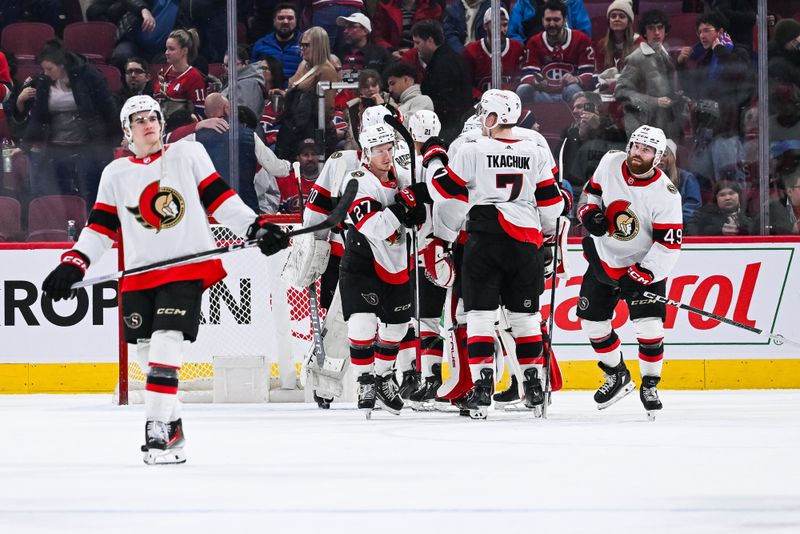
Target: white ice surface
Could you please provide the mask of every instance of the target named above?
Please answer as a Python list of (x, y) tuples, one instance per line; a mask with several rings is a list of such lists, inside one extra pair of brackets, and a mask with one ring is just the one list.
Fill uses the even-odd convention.
[(489, 421), (472, 421), (454, 414), (404, 412), (399, 418), (380, 411), (369, 422), (350, 405), (338, 405), (326, 413), (309, 405), (188, 405), (184, 410), (188, 463), (181, 466), (144, 466), (139, 448), (143, 438), (144, 416), (142, 406), (115, 407), (107, 396), (0, 396), (0, 533), (251, 533), (401, 533), (680, 532), (800, 532), (800, 391), (666, 392), (662, 395), (666, 408), (654, 423), (647, 421), (635, 393), (601, 413), (595, 409), (589, 392), (557, 393), (547, 421), (531, 419), (528, 414), (491, 412)]

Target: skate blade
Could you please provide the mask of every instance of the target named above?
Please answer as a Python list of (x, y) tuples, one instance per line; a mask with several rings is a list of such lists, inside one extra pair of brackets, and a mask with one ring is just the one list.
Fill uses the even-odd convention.
[(602, 410), (614, 404), (626, 396), (630, 393), (635, 389), (635, 382), (631, 381), (614, 397), (605, 403), (597, 404), (598, 410)]
[(171, 465), (182, 464), (186, 462), (186, 457), (182, 448), (171, 448), (166, 450), (154, 449), (149, 449), (144, 451), (143, 458), (144, 463), (148, 465)]
[(428, 412), (435, 411), (436, 409), (433, 401), (410, 401), (409, 406), (413, 411), (424, 412)]
[(516, 410), (518, 406), (522, 405), (522, 399), (517, 399), (517, 400), (509, 402), (494, 401), (493, 404), (495, 410), (499, 410), (514, 411)]
[(469, 417), (474, 420), (483, 420), (487, 419), (488, 415), (488, 407), (484, 406), (481, 406), (476, 409), (469, 409)]
[(371, 420), (372, 416), (373, 409), (360, 409), (360, 411), (362, 411), (364, 413), (366, 420)]
[(400, 415), (402, 408), (402, 406), (400, 410), (396, 410), (391, 408), (378, 399), (376, 403), (376, 409), (382, 409), (394, 415)]
[(656, 419), (656, 415), (657, 411), (653, 410), (650, 410), (646, 411), (648, 421), (655, 421)]

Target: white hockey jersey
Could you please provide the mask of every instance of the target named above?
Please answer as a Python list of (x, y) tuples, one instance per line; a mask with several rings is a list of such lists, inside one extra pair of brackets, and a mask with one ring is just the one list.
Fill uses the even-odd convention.
[(435, 224), (441, 223), (453, 232), (457, 232), (470, 209), (477, 205), (494, 205), (498, 211), (498, 221), (503, 230), (512, 238), (542, 246), (543, 234), (552, 235), (555, 231), (555, 222), (563, 208), (563, 201), (553, 175), (552, 155), (531, 138), (500, 140), (478, 135), (474, 136), (469, 131), (464, 142), (455, 151), (445, 172), (437, 172), (430, 189), (436, 208), (434, 212)]
[(395, 204), (395, 196), (401, 187), (390, 172), (389, 182), (383, 182), (365, 167), (352, 172), (346, 176), (345, 180), (356, 179), (358, 183), (358, 192), (348, 212), (348, 222), (354, 226), (356, 230), (366, 237), (373, 255), (376, 275), (383, 281), (392, 284), (401, 284), (408, 281), (408, 255), (405, 229), (397, 217), (387, 207)]
[[(204, 147), (199, 143), (190, 140), (168, 145), (163, 151), (142, 159), (131, 157), (114, 160), (103, 171), (95, 204), (89, 218), (87, 227), (73, 248), (85, 254), (93, 264), (114, 242), (117, 230), (121, 229), (124, 242), (124, 267), (129, 269), (172, 258), (213, 249), (216, 245), (212, 235), (207, 213), (242, 237), (257, 216), (225, 182), (216, 171)], [(194, 263), (165, 268), (125, 277), (121, 282), (121, 291), (146, 289), (181, 280), (202, 280), (204, 288), (221, 280), (226, 274), (219, 259), (212, 259)]]
[(625, 152), (611, 150), (601, 160), (593, 176), (584, 187), (588, 199), (587, 206), (597, 206), (604, 210), (609, 226), (608, 234), (601, 237), (592, 236), (603, 267), (612, 278), (618, 279), (626, 273), (628, 267), (636, 263), (652, 272), (656, 281), (666, 278), (672, 270), (678, 258), (682, 242), (682, 204), (679, 192), (666, 175), (658, 168), (651, 179), (637, 180), (628, 171)]

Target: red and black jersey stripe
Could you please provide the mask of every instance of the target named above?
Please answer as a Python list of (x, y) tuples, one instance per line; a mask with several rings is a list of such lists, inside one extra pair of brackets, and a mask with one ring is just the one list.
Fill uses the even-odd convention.
[(88, 220), (88, 227), (93, 230), (106, 236), (110, 239), (114, 240), (119, 229), (120, 225), (120, 221), (118, 217), (117, 210), (115, 206), (97, 202), (94, 206)]
[(551, 206), (558, 203), (562, 198), (558, 187), (554, 179), (551, 178), (537, 184), (534, 195), (538, 206), (542, 207)]
[(602, 196), (602, 189), (599, 184), (594, 181), (593, 175), (587, 182), (584, 187), (584, 191), (588, 194), (598, 196)]
[(445, 198), (456, 199), (464, 202), (468, 202), (468, 190), (466, 186), (466, 182), (458, 176), (448, 167), (435, 173), (432, 183), (436, 190)]
[(659, 243), (669, 249), (678, 250), (681, 248), (682, 242), (683, 232), (681, 223), (673, 223), (669, 224), (661, 223), (653, 223), (653, 241)]
[(236, 194), (218, 173), (214, 173), (202, 181), (199, 185), (198, 188), (202, 202), (208, 214), (211, 214), (226, 200)]
[(308, 196), (307, 204), (307, 208), (311, 210), (327, 216), (331, 212), (334, 207), (330, 192), (324, 188), (316, 184), (312, 188), (312, 190)]

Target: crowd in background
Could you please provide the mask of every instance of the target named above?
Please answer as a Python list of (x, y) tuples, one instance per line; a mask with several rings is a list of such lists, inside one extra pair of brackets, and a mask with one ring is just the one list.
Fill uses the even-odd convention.
[[(442, 137), (449, 142), (459, 134), (476, 101), (491, 84), (491, 0), (300, 0), (299, 4), (264, 0), (238, 0), (239, 28), (237, 57), (227, 57), (226, 0), (93, 0), (84, 18), (114, 25), (109, 57), (98, 58), (71, 50), (66, 28), (83, 17), (56, 0), (15, 0), (0, 11), (0, 32), (15, 22), (44, 22), (53, 30), (34, 57), (15, 52), (14, 42), (3, 39), (0, 70), (3, 195), (20, 201), (22, 223), (17, 231), (0, 227), (0, 240), (26, 240), (26, 209), (32, 199), (50, 195), (79, 196), (91, 208), (103, 167), (114, 158), (130, 156), (122, 142), (118, 111), (129, 96), (149, 93), (160, 101), (170, 142), (188, 138), (203, 143), (221, 174), (228, 175), (228, 118), (235, 111), (239, 125), (239, 190), (247, 204), (265, 213), (296, 213), (299, 209), (298, 188), (307, 194), (327, 156), (340, 149), (355, 149), (361, 112), (380, 103), (407, 118), (422, 109), (435, 110), (443, 124)], [(500, 8), (502, 87), (518, 92), (525, 107), (521, 126), (538, 129), (549, 142), (566, 182), (577, 197), (605, 151), (625, 148), (628, 135), (642, 123), (662, 127), (670, 140), (661, 167), (682, 193), (686, 235), (744, 235), (760, 233), (756, 13), (756, 0), (509, 0)], [(800, 211), (800, 6), (770, 0), (768, 22), (769, 125), (770, 234), (797, 234)], [(355, 82), (357, 89), (328, 91), (322, 103), (325, 121), (320, 129), (316, 84), (337, 81)], [(237, 102), (230, 103), (226, 71), (235, 63)], [(288, 161), (300, 161), (300, 177), (293, 176)]]

